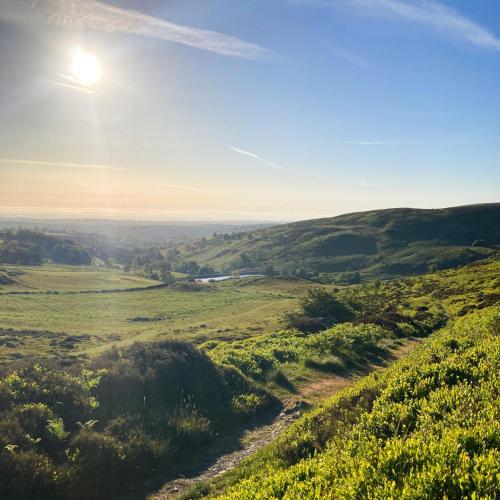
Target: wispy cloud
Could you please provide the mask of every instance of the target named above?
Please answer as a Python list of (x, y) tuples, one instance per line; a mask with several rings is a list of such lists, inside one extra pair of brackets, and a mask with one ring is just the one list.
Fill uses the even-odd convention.
[(411, 0), (407, 1), (401, 0), (292, 0), (297, 3), (307, 3), (325, 7), (345, 6), (362, 15), (379, 16), (390, 16), (400, 18), (409, 21), (427, 25), (435, 29), (438, 34), (485, 49), (500, 51), (500, 38), (487, 28), (464, 16), (454, 9), (432, 0)]
[(27, 159), (4, 158), (0, 158), (0, 164), (4, 164), (26, 166), (51, 167), (61, 168), (84, 169), (111, 170), (126, 170), (121, 167), (99, 164), (90, 164), (76, 163), (60, 162), (46, 161)]
[(284, 171), (288, 169), (275, 163), (267, 160), (263, 158), (255, 153), (244, 150), (236, 147), (230, 146), (230, 149), (238, 154), (252, 158), (272, 168), (282, 170)]
[(41, 2), (30, 0), (1, 0), (0, 5), (0, 19), (10, 22), (21, 23), (44, 23), (65, 28), (78, 29), (88, 29), (116, 33), (132, 34), (160, 39), (206, 50), (229, 56), (251, 59), (265, 59), (271, 56), (270, 51), (256, 44), (244, 41), (236, 37), (217, 32), (172, 23), (160, 18), (150, 16), (134, 10), (125, 9), (94, 0), (45, 0)]

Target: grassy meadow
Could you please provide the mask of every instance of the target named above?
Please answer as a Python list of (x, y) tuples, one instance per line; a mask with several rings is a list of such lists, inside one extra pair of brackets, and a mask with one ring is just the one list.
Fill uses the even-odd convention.
[[(96, 352), (111, 345), (140, 341), (162, 340), (171, 338), (201, 342), (211, 339), (236, 339), (280, 328), (281, 315), (294, 306), (296, 299), (314, 284), (306, 282), (279, 280), (262, 286), (253, 277), (254, 285), (243, 280), (208, 285), (182, 282), (161, 289), (100, 293), (100, 290), (140, 288), (158, 283), (122, 272), (88, 269), (69, 269), (50, 266), (37, 268), (23, 268), (23, 275), (16, 276), (21, 284), (5, 286), (0, 293), (0, 323), (2, 327), (2, 345), (0, 361), (5, 362), (36, 356), (75, 358)], [(26, 294), (4, 293), (8, 291), (35, 291), (55, 292)], [(89, 293), (74, 293), (82, 290)]]
[(0, 280), (0, 294), (8, 292), (44, 292), (51, 291), (66, 292), (110, 290), (146, 287), (157, 284), (158, 282), (130, 273), (125, 273), (119, 270), (86, 266), (79, 266), (46, 264), (42, 266), (31, 266), (0, 264), (0, 275), (9, 279), (10, 283), (2, 285)]
[[(269, 352), (278, 344), (286, 342), (286, 334), (279, 333), (283, 328), (283, 315), (298, 306), (298, 299), (319, 284), (311, 281), (294, 278), (255, 277), (231, 280), (208, 285), (189, 282), (178, 282), (164, 288), (146, 290), (140, 289), (158, 283), (117, 270), (102, 270), (93, 268), (45, 265), (37, 267), (2, 266), (3, 272), (10, 272), (16, 283), (6, 286), (0, 291), (0, 308), (1, 340), (0, 363), (32, 357), (53, 357), (72, 360), (93, 355), (112, 345), (124, 345), (136, 341), (153, 341), (171, 339), (192, 341), (217, 357), (232, 356), (232, 349), (256, 355), (255, 343), (266, 345)], [(417, 321), (433, 322), (498, 301), (499, 262), (485, 262), (422, 276), (384, 282), (377, 285), (355, 285), (347, 287), (321, 286), (346, 300), (356, 300), (377, 312), (392, 307), (388, 318), (374, 318), (382, 326), (387, 328), (387, 321), (394, 322), (390, 315), (396, 313), (407, 319), (396, 318), (401, 328), (411, 335), (411, 319), (421, 308)], [(102, 290), (133, 289), (139, 290), (101, 293)], [(7, 293), (20, 291), (38, 292), (29, 294)], [(276, 367), (275, 361), (271, 359), (271, 366)]]

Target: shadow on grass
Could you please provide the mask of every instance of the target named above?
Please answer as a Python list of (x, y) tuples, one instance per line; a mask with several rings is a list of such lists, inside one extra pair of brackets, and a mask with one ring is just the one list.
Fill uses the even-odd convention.
[[(172, 489), (177, 481), (184, 481), (188, 483), (192, 480), (198, 478), (211, 469), (221, 457), (244, 449), (241, 438), (248, 432), (270, 424), (277, 418), (282, 409), (282, 405), (277, 405), (268, 411), (258, 416), (253, 421), (230, 426), (217, 434), (201, 448), (185, 459), (178, 463), (176, 473), (166, 474), (158, 473), (155, 477), (141, 485), (137, 485), (119, 498), (126, 500), (146, 500), (172, 482)], [(171, 498), (170, 494), (164, 498)]]
[(343, 363), (339, 361), (327, 359), (319, 359), (307, 358), (304, 362), (305, 367), (321, 372), (325, 373), (334, 374), (343, 377), (347, 377), (352, 375), (352, 371)]
[(294, 384), (293, 384), (281, 370), (279, 370), (272, 374), (271, 379), (275, 384), (291, 393), (296, 394), (298, 393), (298, 391)]
[(365, 346), (362, 351), (358, 350), (347, 353), (336, 353), (335, 357), (323, 358), (307, 358), (304, 362), (306, 367), (320, 372), (334, 374), (339, 376), (348, 378), (354, 376), (365, 375), (369, 373), (373, 370), (373, 366), (386, 366), (397, 358), (389, 349), (384, 349), (377, 346)]

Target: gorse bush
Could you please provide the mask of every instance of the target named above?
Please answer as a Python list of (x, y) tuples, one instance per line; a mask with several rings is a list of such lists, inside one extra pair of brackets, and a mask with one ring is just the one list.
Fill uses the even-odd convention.
[(365, 354), (377, 346), (381, 339), (391, 337), (391, 333), (376, 325), (365, 324), (361, 325), (342, 324), (321, 332), (307, 334), (292, 330), (257, 336), (229, 344), (225, 342), (209, 341), (201, 345), (202, 349), (207, 351), (212, 359), (219, 365), (235, 367), (244, 374), (257, 380), (262, 380), (276, 369), (285, 364), (304, 361), (311, 356), (335, 355), (345, 359), (349, 359), (359, 354)]
[(155, 344), (136, 344), (122, 351), (115, 349), (94, 360), (90, 366), (69, 372), (56, 367), (33, 364), (5, 373), (0, 380), (0, 499), (101, 499), (118, 497), (127, 486), (140, 479), (151, 477), (160, 466), (163, 472), (171, 472), (216, 432), (245, 418), (250, 418), (277, 402), (234, 369), (218, 367), (204, 354), (188, 343), (164, 342)]
[(350, 389), (336, 396), (289, 428), (276, 442), (242, 472), (243, 478), (226, 492), (223, 498), (319, 498), (497, 498), (500, 473), (500, 409), (498, 404), (500, 388), (499, 378), (500, 358), (500, 307), (487, 309), (460, 319), (432, 336), (411, 354), (382, 372), (367, 377)]
[(334, 323), (339, 323), (351, 320), (354, 318), (353, 312), (348, 306), (344, 304), (332, 294), (320, 288), (309, 290), (309, 291), (306, 297), (300, 300), (300, 308), (304, 315), (313, 318), (323, 318)]
[(377, 346), (378, 343), (384, 338), (390, 337), (390, 332), (376, 325), (366, 324), (368, 325), (341, 325), (326, 331), (308, 337), (306, 343), (306, 348), (314, 353), (318, 355), (327, 355), (327, 354), (348, 356), (352, 354), (362, 354)]

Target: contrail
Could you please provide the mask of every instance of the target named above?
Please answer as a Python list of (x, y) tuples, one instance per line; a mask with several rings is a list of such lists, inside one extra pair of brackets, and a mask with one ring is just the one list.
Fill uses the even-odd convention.
[(53, 25), (63, 28), (79, 29), (83, 28), (107, 32), (138, 35), (165, 40), (190, 46), (229, 56), (255, 60), (271, 58), (272, 52), (256, 44), (244, 41), (236, 37), (217, 32), (177, 24), (133, 10), (120, 8), (95, 0), (0, 0), (0, 19), (11, 23), (46, 24)]
[(267, 160), (261, 157), (255, 153), (251, 152), (232, 146), (230, 146), (230, 149), (235, 152), (244, 156), (246, 156), (254, 159), (270, 167), (280, 170), (287, 170), (286, 168), (282, 166)]

